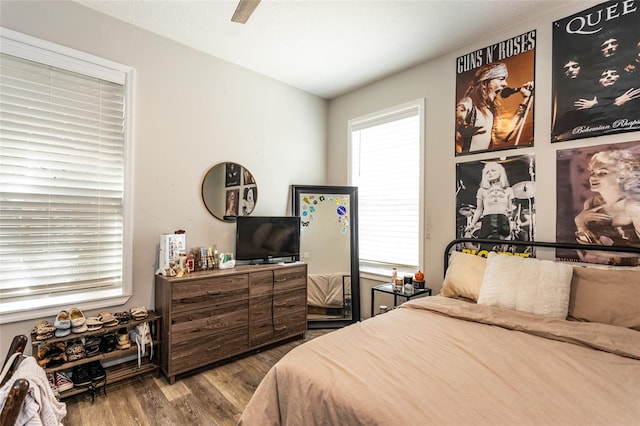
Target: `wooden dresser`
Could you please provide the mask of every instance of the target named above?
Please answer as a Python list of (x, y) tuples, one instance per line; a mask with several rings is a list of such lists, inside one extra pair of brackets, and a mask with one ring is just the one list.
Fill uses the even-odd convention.
[(307, 326), (307, 265), (302, 263), (285, 265), (244, 265), (233, 269), (197, 272), (178, 278), (170, 278), (157, 275), (155, 283), (155, 311), (162, 316), (161, 368), (171, 384), (175, 382), (175, 376), (218, 361), (253, 350), (266, 345), (296, 336), (304, 337)]

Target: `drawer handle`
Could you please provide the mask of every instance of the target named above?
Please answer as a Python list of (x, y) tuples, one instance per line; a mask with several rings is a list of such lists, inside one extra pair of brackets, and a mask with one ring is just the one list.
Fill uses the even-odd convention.
[(286, 326), (283, 326), (279, 327), (275, 327), (276, 332), (277, 331), (281, 331), (286, 329), (288, 327)]
[(221, 294), (221, 290), (216, 290), (218, 291), (207, 291), (207, 294), (210, 295), (219, 295)]
[(212, 347), (208, 347), (207, 350), (207, 351), (211, 351), (219, 349), (221, 346), (220, 344)]
[(279, 279), (276, 279), (275, 282), (282, 282), (287, 281), (287, 278), (283, 278)]

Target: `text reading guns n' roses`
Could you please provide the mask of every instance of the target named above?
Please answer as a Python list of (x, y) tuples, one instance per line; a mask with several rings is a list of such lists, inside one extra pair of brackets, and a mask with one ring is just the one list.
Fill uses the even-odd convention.
[(493, 62), (501, 60), (535, 49), (536, 31), (529, 32), (495, 44), (457, 58), (457, 73), (460, 74)]

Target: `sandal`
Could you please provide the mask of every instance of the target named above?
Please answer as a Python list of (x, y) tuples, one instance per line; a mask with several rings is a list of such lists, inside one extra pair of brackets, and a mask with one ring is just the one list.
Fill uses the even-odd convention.
[(110, 312), (106, 311), (104, 311), (99, 313), (99, 318), (102, 322), (105, 327), (113, 327), (118, 325), (119, 323), (115, 316)]
[(81, 340), (79, 339), (73, 341), (68, 344), (65, 351), (67, 356), (67, 361), (75, 361), (81, 359), (85, 357), (85, 348)]
[(148, 316), (148, 312), (144, 306), (142, 307), (132, 308), (131, 311), (131, 316), (136, 320), (140, 320), (144, 319)]
[(52, 326), (49, 322), (45, 320), (40, 320), (34, 327), (33, 331), (36, 335), (36, 340), (44, 340), (53, 337), (55, 330), (56, 332), (56, 327)]
[(99, 317), (89, 317), (86, 319), (86, 323), (88, 331), (95, 331), (100, 329), (103, 327), (103, 323), (100, 319)]
[(131, 321), (131, 316), (129, 312), (125, 311), (121, 312), (116, 312), (114, 315), (118, 322), (123, 325), (126, 324)]

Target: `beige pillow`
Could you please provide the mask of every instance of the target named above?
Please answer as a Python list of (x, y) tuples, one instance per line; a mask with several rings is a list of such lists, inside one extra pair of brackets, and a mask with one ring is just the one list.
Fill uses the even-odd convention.
[(640, 330), (640, 268), (617, 269), (585, 266), (574, 266), (568, 315), (569, 319), (602, 323)]
[(441, 291), (439, 295), (447, 297), (456, 297), (460, 296), (477, 301), (486, 267), (486, 259), (483, 257), (457, 251), (453, 251), (450, 256), (449, 263)]
[(573, 269), (571, 265), (547, 260), (543, 260), (498, 254), (491, 252), (488, 257), (486, 268), (477, 303), (500, 307), (547, 317), (565, 319), (567, 315)]

